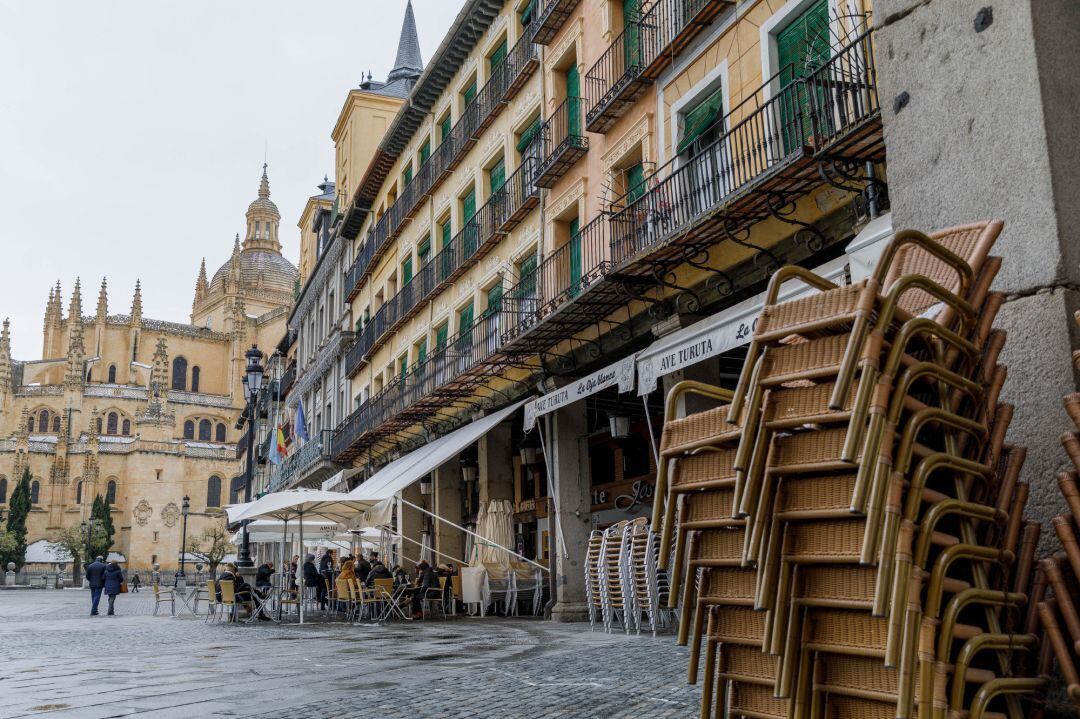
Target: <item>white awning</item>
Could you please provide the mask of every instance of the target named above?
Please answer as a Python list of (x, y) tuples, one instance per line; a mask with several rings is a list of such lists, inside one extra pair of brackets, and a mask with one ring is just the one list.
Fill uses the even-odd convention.
[(617, 384), (620, 392), (631, 392), (634, 384), (634, 372), (636, 355), (627, 357), (604, 368), (579, 379), (573, 383), (530, 401), (526, 404), (524, 414), (524, 430), (529, 431), (534, 427), (537, 418), (585, 397), (594, 394)]
[[(758, 316), (763, 306), (763, 294), (759, 294), (658, 340), (639, 354), (637, 359), (638, 395), (645, 395), (656, 389), (658, 378), (750, 342)], [(814, 272), (838, 284), (844, 282), (847, 258), (841, 257), (816, 268)], [(780, 294), (782, 300), (792, 299), (810, 291), (809, 287), (799, 282), (793, 281), (785, 285)]]
[(347, 487), (347, 480), (360, 472), (360, 469), (350, 467), (342, 470), (336, 473), (322, 483), (321, 488), (324, 491), (344, 491)]
[(523, 400), (497, 412), (474, 421), (390, 463), (347, 495), (350, 500), (379, 501), (392, 497), (458, 454), (516, 411), (527, 401)]

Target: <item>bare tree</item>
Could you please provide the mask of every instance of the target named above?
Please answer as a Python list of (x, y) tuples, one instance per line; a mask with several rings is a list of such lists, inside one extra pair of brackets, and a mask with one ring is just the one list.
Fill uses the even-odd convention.
[(216, 576), (217, 568), (224, 558), (232, 552), (233, 548), (229, 541), (229, 535), (223, 520), (206, 528), (200, 537), (190, 539), (184, 551), (209, 565), (211, 576)]

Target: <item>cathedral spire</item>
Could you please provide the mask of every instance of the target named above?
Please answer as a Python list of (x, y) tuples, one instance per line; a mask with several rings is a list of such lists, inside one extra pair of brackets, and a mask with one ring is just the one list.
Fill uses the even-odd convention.
[(246, 213), (247, 226), (242, 249), (245, 251), (256, 250), (268, 251), (280, 254), (280, 244), (278, 240), (278, 231), (280, 220), (280, 214), (277, 207), (270, 199), (270, 190), (266, 164), (264, 163), (257, 197), (249, 206)]
[(81, 324), (82, 318), (81, 279), (77, 277), (69, 307), (69, 313), (68, 317), (69, 321), (73, 325), (77, 322)]
[(107, 316), (108, 301), (107, 300), (107, 279), (103, 277), (99, 293), (96, 314), (96, 321), (99, 323), (104, 323)]
[(206, 265), (205, 257), (203, 257), (201, 263), (196, 283), (195, 293), (193, 303), (193, 311), (205, 298), (209, 291), (209, 286), (207, 278)]
[(12, 390), (12, 370), (10, 336), (10, 325), (9, 320), (5, 317), (0, 334), (0, 404), (6, 399)]
[(131, 323), (137, 326), (141, 324), (143, 307), (142, 309), (141, 285), (140, 280), (137, 279), (132, 302), (130, 316), (131, 314)]

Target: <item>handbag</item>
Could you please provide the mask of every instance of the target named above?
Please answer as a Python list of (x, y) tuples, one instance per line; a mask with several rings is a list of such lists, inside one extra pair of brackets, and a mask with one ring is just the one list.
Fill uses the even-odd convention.
[(119, 592), (122, 593), (128, 593), (128, 585), (126, 581), (121, 581), (120, 586)]

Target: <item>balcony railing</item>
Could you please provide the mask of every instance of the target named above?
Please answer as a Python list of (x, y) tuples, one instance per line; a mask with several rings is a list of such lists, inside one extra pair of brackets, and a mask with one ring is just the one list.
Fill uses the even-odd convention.
[(428, 260), (402, 289), (383, 304), (359, 334), (356, 341), (346, 353), (346, 373), (352, 377), (369, 355), (380, 346), (388, 334), (413, 315), (418, 308), (480, 259), (492, 248), (491, 239), (511, 231), (538, 202), (538, 191), (533, 180), (536, 162), (534, 158), (526, 157), (520, 166), (469, 220), (441, 251)]
[(536, 185), (540, 187), (551, 188), (588, 150), (589, 142), (584, 132), (583, 116), (584, 112), (584, 100), (579, 97), (567, 97), (540, 128), (540, 153), (541, 161), (537, 173)]
[(624, 279), (648, 274), (650, 258), (683, 241), (699, 246), (725, 238), (720, 222), (744, 227), (771, 215), (770, 193), (778, 193), (789, 201), (805, 194), (823, 182), (817, 173), (815, 155), (865, 160), (880, 157), (880, 118), (870, 30), (834, 52), (823, 66), (773, 92), (775, 76), (720, 120), (692, 147), (653, 174), (643, 195), (615, 200), (609, 213), (599, 216), (539, 264), (535, 271), (510, 288), (504, 298), (508, 325), (504, 341), (511, 342), (528, 333), (548, 317), (572, 304), (581, 304), (581, 297), (614, 271)]
[(606, 132), (634, 103), (659, 74), (673, 59), (731, 0), (655, 0), (640, 17), (628, 19), (623, 30), (586, 74), (585, 81), (588, 98), (587, 129), (592, 132)]
[(538, 18), (533, 27), (533, 41), (538, 44), (547, 45), (553, 40), (565, 23), (569, 16), (581, 0), (547, 0)]
[(268, 481), (266, 491), (272, 492), (293, 487), (303, 479), (305, 473), (314, 465), (320, 462), (327, 462), (331, 460), (333, 443), (333, 430), (321, 430), (318, 434), (292, 454), (285, 458), (283, 462), (272, 469)]
[(417, 407), (422, 400), (455, 394), (452, 385), (464, 375), (475, 370), (499, 352), (504, 322), (503, 312), (492, 312), (484, 315), (449, 339), (446, 346), (424, 360), (413, 365), (408, 371), (354, 411), (334, 431), (334, 461), (343, 461), (356, 455), (365, 444), (364, 438), (391, 420)]

